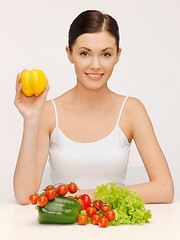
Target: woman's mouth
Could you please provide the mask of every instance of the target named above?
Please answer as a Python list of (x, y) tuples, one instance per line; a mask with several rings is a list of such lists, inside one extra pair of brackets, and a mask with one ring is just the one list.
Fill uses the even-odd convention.
[(104, 73), (100, 74), (98, 73), (85, 73), (90, 79), (95, 80), (100, 80), (103, 75), (104, 75)]

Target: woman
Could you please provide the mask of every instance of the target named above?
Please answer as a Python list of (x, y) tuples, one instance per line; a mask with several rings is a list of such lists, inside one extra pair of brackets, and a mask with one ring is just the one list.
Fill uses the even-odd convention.
[(69, 45), (66, 49), (69, 60), (74, 65), (77, 78), (77, 83), (75, 87), (53, 100), (45, 101), (49, 88), (48, 83), (44, 92), (39, 96), (26, 97), (21, 90), (20, 77), (20, 73), (18, 73), (16, 84), (16, 89), (15, 104), (24, 119), (24, 128), (22, 141), (20, 150), (14, 175), (14, 191), (16, 200), (22, 204), (28, 204), (28, 198), (30, 194), (37, 192), (40, 186), (44, 169), (48, 156), (51, 168), (51, 173), (53, 185), (57, 185), (61, 183), (67, 184), (71, 181), (75, 181), (80, 189), (77, 193), (89, 193), (93, 199), (93, 193), (97, 185), (114, 181), (119, 185), (125, 186), (124, 180), (128, 162), (131, 142), (134, 140), (146, 169), (150, 180), (149, 182), (125, 187), (133, 191), (137, 190), (139, 196), (143, 199), (145, 203), (171, 203), (174, 196), (174, 190), (172, 178), (164, 155), (157, 141), (151, 122), (143, 104), (136, 98), (119, 95), (113, 92), (108, 88), (107, 83), (120, 56), (122, 50), (119, 46), (119, 33), (118, 26), (115, 20), (110, 16), (97, 11), (85, 11), (78, 16), (73, 22), (70, 27), (69, 34)]

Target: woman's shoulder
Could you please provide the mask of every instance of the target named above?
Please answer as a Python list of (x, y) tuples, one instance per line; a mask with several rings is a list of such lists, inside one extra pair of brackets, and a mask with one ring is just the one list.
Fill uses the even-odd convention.
[(44, 103), (42, 110), (41, 117), (41, 125), (43, 125), (47, 130), (48, 133), (49, 131), (49, 136), (55, 126), (56, 120), (55, 115), (55, 111), (51, 100), (46, 100)]
[[(126, 121), (128, 121), (130, 125), (134, 124), (135, 121), (139, 121), (140, 120), (146, 116), (148, 115), (145, 107), (143, 103), (139, 98), (131, 96), (128, 96), (124, 105), (123, 112), (126, 117)], [(126, 96), (119, 95), (119, 96), (121, 103), (122, 104), (126, 97)]]
[(139, 98), (133, 97), (128, 97), (126, 106), (125, 111), (126, 112), (128, 117), (128, 121), (131, 127), (132, 131), (134, 130), (132, 129), (136, 129), (143, 124), (148, 124), (146, 123), (150, 122), (150, 118), (146, 109), (146, 108), (143, 103)]
[[(68, 102), (69, 97), (70, 93), (69, 95), (70, 90), (54, 98), (52, 98), (48, 100), (45, 101), (44, 105), (44, 109), (48, 111), (52, 111), (50, 110), (54, 109), (53, 104), (54, 101), (55, 105), (62, 104)], [(52, 101), (53, 99), (53, 103)]]
[(138, 98), (131, 96), (116, 94), (117, 99), (119, 99), (119, 101), (123, 103), (126, 98), (126, 108), (131, 111), (135, 111), (138, 108), (143, 108), (144, 106), (143, 102)]
[[(53, 99), (55, 104), (57, 105), (55, 106), (61, 105), (61, 106), (65, 105), (63, 106), (68, 106), (72, 104), (73, 100), (73, 88), (69, 90), (58, 96)], [(50, 101), (51, 103), (51, 100)]]
[[(56, 125), (56, 111), (60, 104), (61, 105), (68, 105), (68, 96), (67, 98), (68, 92), (66, 92), (61, 95), (57, 97), (53, 98), (50, 99), (45, 101), (44, 104), (42, 111), (42, 121), (46, 126), (49, 132), (49, 134), (51, 134), (53, 130)], [(54, 101), (55, 105), (54, 107), (53, 103)]]
[(126, 101), (123, 108), (123, 112), (126, 114), (127, 114), (128, 119), (132, 118), (133, 120), (134, 115), (135, 115), (140, 112), (144, 112), (146, 111), (143, 103), (139, 98), (131, 96), (116, 94), (113, 96), (116, 98), (114, 98), (116, 103), (121, 106), (124, 102), (126, 99)]
[(128, 97), (128, 101), (127, 108), (130, 113), (131, 111), (131, 113), (133, 116), (139, 114), (147, 114), (146, 109), (143, 102), (139, 98), (133, 97)]
[(128, 96), (126, 103), (125, 111), (127, 112), (129, 118), (133, 123), (135, 120), (135, 116), (137, 120), (139, 117), (140, 119), (143, 115), (147, 115), (147, 113), (145, 107), (143, 103), (140, 99), (136, 97)]
[(144, 107), (144, 105), (142, 101), (138, 98), (130, 96), (129, 95), (127, 101), (128, 99), (128, 108), (132, 110), (136, 110), (135, 109)]

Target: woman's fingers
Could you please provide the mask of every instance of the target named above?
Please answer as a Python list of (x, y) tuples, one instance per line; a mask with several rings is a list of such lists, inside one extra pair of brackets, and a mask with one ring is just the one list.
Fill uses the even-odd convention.
[(49, 81), (47, 78), (47, 84), (45, 90), (48, 92), (50, 88)]
[(50, 88), (48, 79), (46, 77), (47, 82), (45, 90), (43, 91), (42, 95), (44, 98), (45, 99), (46, 99), (48, 92)]
[(17, 90), (17, 89), (20, 83), (20, 73), (18, 72), (16, 79), (16, 92)]
[(25, 69), (20, 73), (24, 73), (22, 72), (27, 71), (27, 69)]
[(20, 95), (22, 87), (22, 84), (20, 83), (17, 88), (16, 91), (16, 93), (14, 103), (17, 108), (17, 105), (20, 99)]
[(16, 91), (20, 83), (20, 79), (21, 73), (24, 73), (22, 72), (27, 71), (27, 69), (25, 69), (20, 73), (19, 71), (16, 78)]

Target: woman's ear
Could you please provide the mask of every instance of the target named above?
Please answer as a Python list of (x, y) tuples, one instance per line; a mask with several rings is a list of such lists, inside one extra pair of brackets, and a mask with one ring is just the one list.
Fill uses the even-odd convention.
[(117, 58), (115, 64), (115, 66), (118, 62), (122, 51), (122, 48), (119, 48), (119, 50), (117, 54)]
[(73, 61), (72, 55), (72, 51), (71, 53), (69, 46), (66, 46), (66, 50), (68, 58), (71, 63), (75, 63)]

